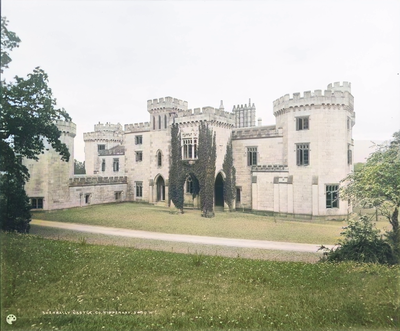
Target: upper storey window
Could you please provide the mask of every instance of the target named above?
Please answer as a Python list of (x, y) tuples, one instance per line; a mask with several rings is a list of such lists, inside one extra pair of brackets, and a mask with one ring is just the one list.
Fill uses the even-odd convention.
[(257, 147), (248, 147), (247, 150), (247, 160), (248, 166), (255, 165), (257, 165)]
[(308, 130), (309, 128), (309, 118), (308, 116), (306, 117), (296, 117), (296, 129), (297, 131), (304, 130)]
[(139, 136), (135, 136), (135, 144), (137, 145), (141, 145), (143, 141), (142, 136), (143, 135), (137, 135)]
[(299, 143), (301, 144), (296, 144), (296, 148), (297, 156), (296, 154), (297, 164), (299, 166), (308, 166), (309, 164), (309, 160), (310, 152), (309, 143)]
[(98, 151), (102, 151), (105, 150), (105, 145), (103, 144), (98, 144)]
[(198, 158), (197, 153), (197, 138), (186, 138), (182, 140), (183, 147), (182, 145), (183, 151), (182, 156), (183, 154), (183, 159), (196, 159)]

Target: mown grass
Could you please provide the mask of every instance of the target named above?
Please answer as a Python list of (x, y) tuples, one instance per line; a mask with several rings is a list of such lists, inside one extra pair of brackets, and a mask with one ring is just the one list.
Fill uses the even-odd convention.
[[(187, 255), (113, 246), (101, 246), (57, 240), (49, 240), (30, 235), (2, 234), (2, 330), (209, 330), (220, 329), (241, 330), (248, 329), (271, 330), (362, 330), (395, 329), (399, 328), (399, 267), (353, 264), (316, 264), (288, 262), (278, 262), (209, 256), (198, 254)], [(18, 320), (12, 325), (5, 324), (7, 314), (15, 314)]]
[(100, 205), (49, 212), (34, 212), (33, 217), (37, 219), (105, 226), (158, 232), (237, 238), (319, 244), (333, 244), (337, 242), (345, 222), (335, 221), (297, 221), (238, 212), (217, 212), (215, 218), (203, 218), (198, 210), (185, 210), (184, 214), (171, 213), (170, 209), (146, 204), (128, 203), (118, 204)]

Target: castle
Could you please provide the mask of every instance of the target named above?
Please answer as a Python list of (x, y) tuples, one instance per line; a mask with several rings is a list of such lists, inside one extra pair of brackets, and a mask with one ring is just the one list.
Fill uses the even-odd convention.
[[(251, 103), (234, 106), (232, 111), (225, 111), (223, 103), (217, 108), (208, 107), (188, 109), (188, 102), (170, 97), (148, 100), (147, 107), (150, 117), (150, 122), (124, 125), (107, 123), (94, 125), (94, 132), (84, 133), (86, 176), (73, 175), (73, 152), (76, 127), (74, 123), (59, 121), (57, 124), (62, 134), (61, 140), (69, 147), (71, 158), (69, 162), (61, 161), (59, 155), (49, 146), (38, 162), (30, 160), (24, 161), (32, 177), (26, 185), (26, 190), (34, 209), (48, 210), (122, 201), (138, 201), (168, 206), (168, 178), (170, 161), (171, 139), (170, 129), (172, 123), (178, 124), (181, 135), (182, 158), (196, 163), (199, 123), (206, 123), (216, 133), (216, 147), (217, 151), (214, 195), (215, 207), (227, 208), (223, 196), (224, 174), (222, 167), (228, 141), (232, 141), (233, 159), (236, 172), (236, 209), (306, 218), (337, 218), (348, 214), (350, 206), (347, 201), (338, 199), (339, 182), (353, 170), (352, 159), (353, 150), (352, 129), (355, 123), (354, 103), (350, 82), (328, 84), (326, 91), (319, 90), (284, 95), (273, 102), (273, 113), (276, 118), (276, 124), (267, 126), (256, 125), (256, 107)], [(188, 175), (185, 185), (185, 206), (196, 208), (200, 205), (198, 199), (192, 196), (192, 178)]]

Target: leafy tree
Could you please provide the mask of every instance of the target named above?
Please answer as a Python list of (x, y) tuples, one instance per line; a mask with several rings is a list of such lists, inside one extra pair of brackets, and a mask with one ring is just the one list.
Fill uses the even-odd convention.
[(369, 156), (366, 162), (358, 172), (354, 172), (348, 175), (343, 181), (345, 186), (342, 189), (340, 194), (343, 199), (348, 199), (363, 206), (367, 205), (376, 207), (380, 213), (388, 219), (393, 229), (387, 234), (396, 256), (400, 259), (400, 233), (398, 216), (400, 204), (400, 131), (393, 134), (393, 139), (391, 142), (378, 146), (377, 150)]
[(83, 162), (77, 161), (79, 160), (74, 159), (74, 174), (86, 174), (85, 168), (85, 164), (84, 160)]
[[(7, 192), (11, 198), (1, 200), (1, 209), (7, 210), (7, 218), (1, 220), (2, 229), (11, 229), (15, 223), (15, 230), (20, 231), (18, 217), (30, 219), (29, 206), (21, 201), (19, 217), (11, 211), (17, 207), (17, 200), (26, 201), (26, 195), (23, 188), (24, 183), (29, 179), (29, 171), (22, 163), (22, 158), (38, 160), (38, 154), (44, 153), (45, 143), (49, 143), (61, 156), (62, 160), (68, 161), (70, 156), (67, 146), (59, 140), (61, 134), (56, 125), (56, 120), (70, 121), (71, 119), (65, 110), (56, 108), (56, 102), (48, 85), (48, 75), (38, 67), (26, 78), (15, 77), (13, 82), (1, 81), (1, 92), (0, 135), (1, 139), (0, 146), (0, 170), (2, 175), (0, 188), (2, 192)], [(19, 39), (14, 32), (8, 31), (6, 18), (1, 19), (1, 41), (2, 45), (1, 56), (1, 69), (6, 68), (11, 61), (9, 53), (13, 48), (18, 47)], [(6, 191), (8, 189), (14, 192)]]
[(236, 197), (236, 170), (233, 164), (233, 159), (232, 144), (231, 139), (227, 145), (226, 149), (226, 153), (224, 158), (223, 169), (226, 176), (223, 189), (224, 200), (228, 205), (230, 211), (232, 211), (234, 207), (234, 201)]

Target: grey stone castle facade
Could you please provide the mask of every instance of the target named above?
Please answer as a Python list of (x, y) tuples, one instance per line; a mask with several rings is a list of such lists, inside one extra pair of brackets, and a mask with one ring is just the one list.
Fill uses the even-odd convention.
[[(171, 144), (170, 128), (172, 123), (178, 123), (181, 134), (182, 158), (197, 162), (198, 126), (205, 121), (216, 134), (217, 157), (216, 164), (214, 199), (216, 206), (227, 207), (222, 195), (225, 175), (222, 166), (228, 141), (232, 139), (234, 165), (236, 169), (236, 209), (270, 213), (287, 214), (306, 218), (319, 217), (337, 218), (348, 214), (350, 206), (338, 198), (338, 190), (341, 180), (353, 170), (352, 159), (353, 150), (352, 129), (355, 123), (354, 103), (350, 82), (328, 84), (327, 89), (285, 95), (273, 102), (273, 111), (277, 124), (265, 126), (256, 125), (256, 107), (251, 103), (235, 106), (232, 111), (225, 111), (223, 103), (217, 108), (208, 107), (189, 109), (186, 101), (168, 97), (147, 101), (149, 122), (133, 124), (95, 124), (93, 132), (84, 133), (86, 176), (73, 176), (73, 145), (76, 129), (75, 124), (60, 121), (58, 125), (62, 134), (62, 139), (70, 149), (71, 161), (67, 163), (60, 161), (59, 155), (50, 149), (37, 161), (25, 160), (31, 174), (31, 179), (25, 186), (34, 208), (48, 210), (122, 201), (138, 201), (161, 205), (168, 205), (168, 180)], [(185, 206), (199, 207), (198, 198), (192, 198), (192, 178), (188, 177), (185, 184)]]

